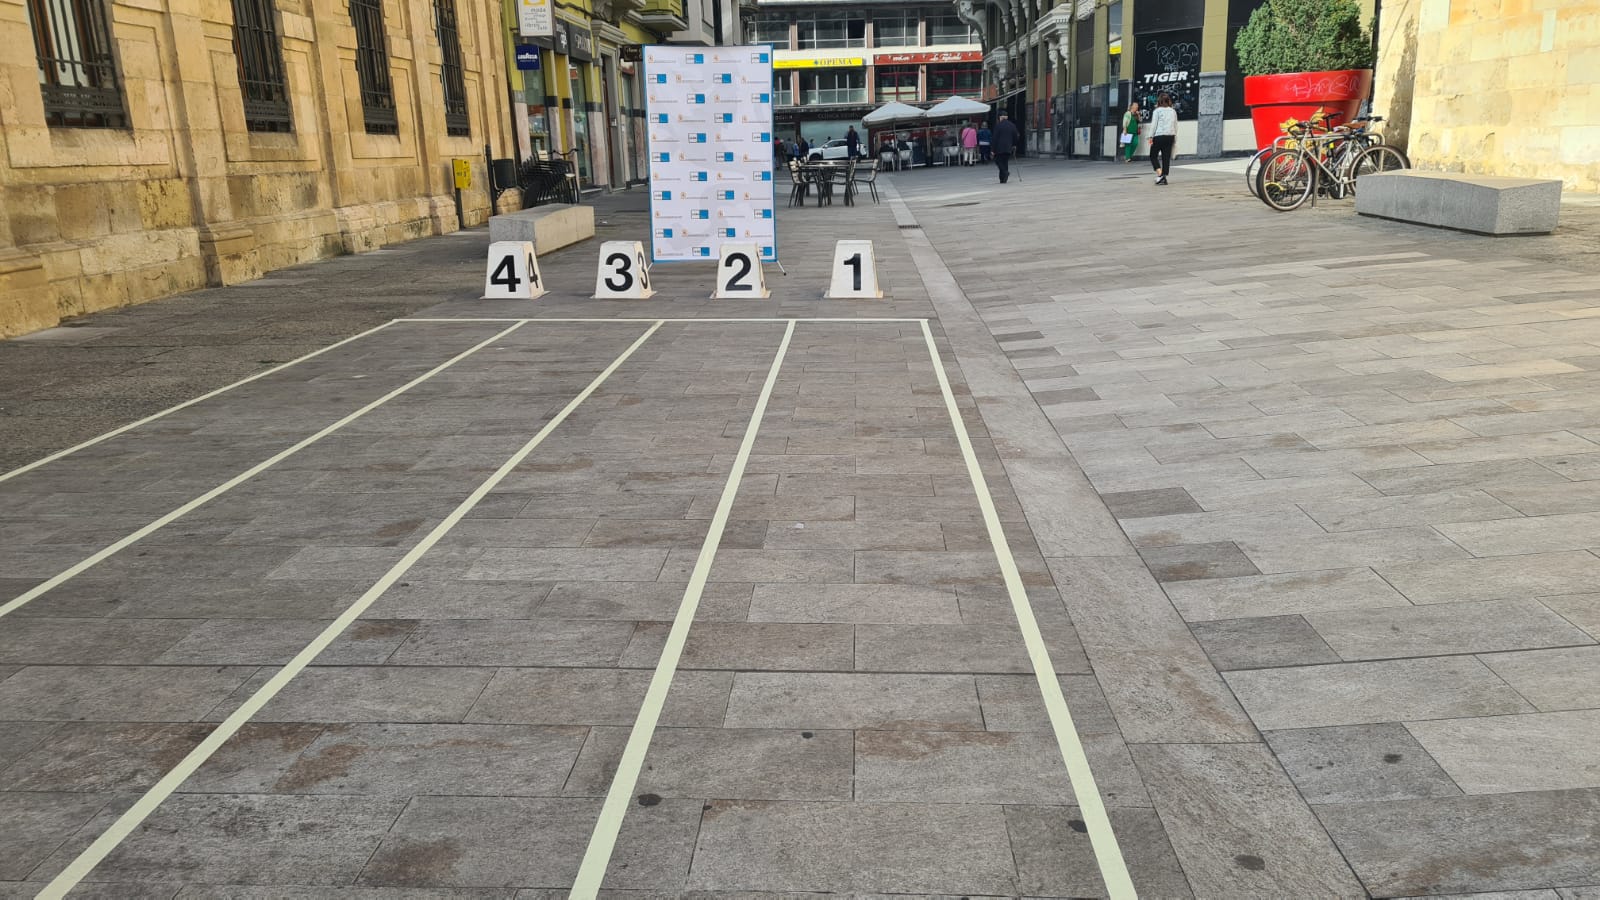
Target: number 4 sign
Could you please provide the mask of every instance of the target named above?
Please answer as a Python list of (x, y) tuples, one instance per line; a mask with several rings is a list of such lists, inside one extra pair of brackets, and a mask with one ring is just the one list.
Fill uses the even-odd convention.
[(721, 247), (721, 252), (718, 265), (716, 289), (711, 299), (766, 299), (772, 295), (766, 287), (760, 262), (761, 258), (758, 245), (725, 243)]
[(489, 250), (485, 291), (482, 299), (510, 299), (531, 300), (539, 298), (545, 294), (533, 244), (529, 242), (502, 241), (492, 243)]
[(843, 240), (837, 242), (829, 291), (826, 295), (826, 299), (881, 299), (883, 295), (878, 279), (872, 242), (865, 240)]
[(647, 259), (640, 241), (608, 241), (601, 245), (594, 299), (647, 299), (655, 294), (651, 286)]

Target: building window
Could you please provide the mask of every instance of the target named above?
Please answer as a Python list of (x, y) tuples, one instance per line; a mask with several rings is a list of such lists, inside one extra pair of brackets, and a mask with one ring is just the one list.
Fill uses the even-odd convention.
[(982, 66), (978, 63), (967, 64), (928, 66), (928, 96), (930, 100), (946, 98), (957, 95), (973, 96), (981, 93)]
[(790, 49), (790, 28), (789, 19), (784, 15), (760, 15), (752, 22), (750, 30), (750, 40), (752, 44), (770, 44), (776, 49)]
[(470, 136), (470, 126), (454, 0), (433, 0), (436, 28), (443, 59), (441, 74), (446, 131), (449, 136)]
[(791, 72), (786, 70), (776, 70), (773, 77), (773, 102), (775, 106), (794, 106), (793, 99)]
[(880, 66), (875, 69), (876, 95), (875, 102), (896, 101), (910, 103), (918, 101), (918, 66)]
[(234, 24), (233, 41), (247, 130), (257, 132), (292, 132), (292, 119), (279, 38), (275, 26), (272, 0), (233, 0)]
[(48, 126), (120, 128), (127, 126), (113, 52), (106, 0), (27, 0), (26, 8), (33, 34), (39, 71), (39, 81)]
[(825, 69), (801, 73), (802, 106), (860, 103), (867, 103), (865, 71), (861, 69)]
[(846, 15), (842, 13), (817, 13), (798, 20), (798, 47), (803, 50), (812, 49), (855, 48), (865, 47), (865, 19)]
[(900, 11), (884, 13), (875, 16), (873, 22), (875, 47), (891, 47), (916, 46), (920, 43), (918, 31), (918, 16), (913, 12)]
[(946, 45), (978, 43), (976, 32), (956, 15), (942, 15), (940, 16), (929, 16), (927, 20), (928, 36), (927, 41), (928, 45)]
[(398, 123), (387, 56), (382, 6), (383, 0), (349, 0), (351, 17), (356, 32), (357, 46), (355, 62), (358, 74), (365, 129), (370, 134), (398, 135)]

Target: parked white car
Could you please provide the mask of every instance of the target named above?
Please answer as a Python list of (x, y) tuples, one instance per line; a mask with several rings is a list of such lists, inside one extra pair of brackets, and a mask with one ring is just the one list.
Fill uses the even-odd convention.
[(807, 160), (813, 162), (823, 160), (848, 160), (848, 142), (844, 139), (834, 139), (823, 144), (812, 148)]

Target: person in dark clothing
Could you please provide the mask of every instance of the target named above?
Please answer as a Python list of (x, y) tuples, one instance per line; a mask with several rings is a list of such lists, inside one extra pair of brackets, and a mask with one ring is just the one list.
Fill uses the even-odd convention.
[(998, 168), (999, 180), (1002, 185), (1008, 181), (1010, 173), (1010, 160), (1020, 141), (1021, 135), (1015, 124), (1010, 121), (1008, 115), (1002, 111), (999, 116), (991, 138), (991, 148)]
[(801, 162), (809, 161), (810, 149), (809, 145), (803, 136), (797, 136), (797, 157)]
[(860, 146), (860, 137), (855, 128), (851, 126), (848, 131), (846, 136), (848, 159), (854, 159), (859, 156)]

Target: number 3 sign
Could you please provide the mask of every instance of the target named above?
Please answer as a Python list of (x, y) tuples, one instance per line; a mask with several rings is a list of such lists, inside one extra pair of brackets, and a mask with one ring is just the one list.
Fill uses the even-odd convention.
[(646, 299), (654, 295), (650, 282), (648, 262), (641, 241), (608, 241), (601, 245), (594, 299)]
[(546, 292), (543, 286), (533, 244), (529, 242), (501, 241), (490, 244), (485, 289), (482, 299), (511, 299), (532, 300), (543, 296)]
[(772, 295), (766, 287), (760, 262), (761, 258), (757, 245), (725, 243), (721, 245), (721, 252), (718, 265), (716, 289), (711, 299), (766, 299)]

